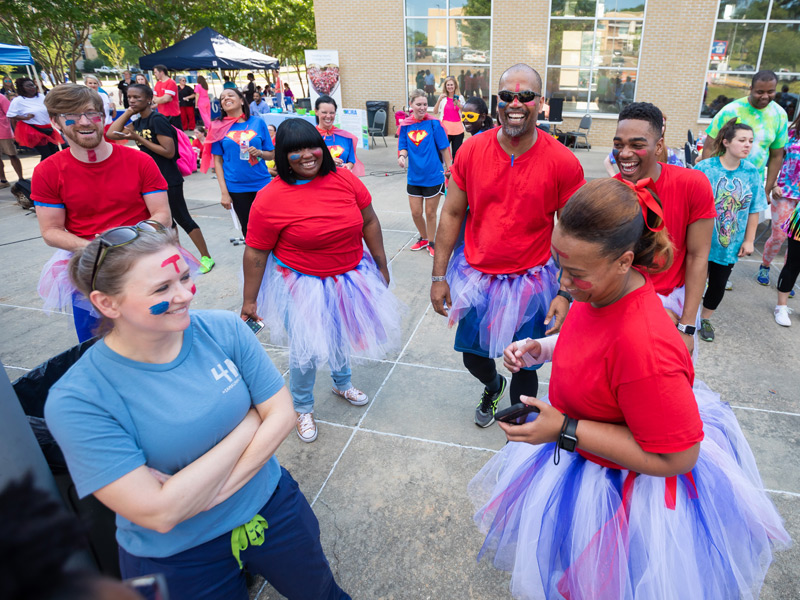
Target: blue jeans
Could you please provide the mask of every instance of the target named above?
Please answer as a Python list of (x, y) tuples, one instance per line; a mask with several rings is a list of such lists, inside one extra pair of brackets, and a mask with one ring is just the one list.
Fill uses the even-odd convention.
[(79, 343), (94, 337), (94, 331), (100, 323), (101, 319), (92, 315), (91, 312), (79, 307), (75, 303), (75, 298), (73, 294), (73, 318), (76, 331), (78, 337)]
[[(336, 583), (321, 546), (319, 524), (311, 508), (288, 471), (282, 468), (282, 474), (278, 487), (259, 513), (267, 522), (263, 545), (249, 545), (239, 556), (245, 570), (253, 574), (261, 574), (281, 594), (291, 600), (351, 600)], [(122, 578), (130, 578), (155, 573), (164, 573), (171, 600), (247, 600), (248, 593), (244, 574), (232, 552), (231, 537), (228, 533), (195, 547), (169, 557), (151, 558), (134, 556), (120, 547), (119, 552)]]
[[(317, 368), (313, 367), (303, 372), (300, 368), (290, 368), (290, 382), (289, 387), (293, 400), (295, 411), (299, 413), (308, 413), (312, 412), (314, 403), (313, 392)], [(349, 364), (343, 369), (338, 371), (332, 370), (331, 375), (336, 389), (340, 391), (345, 391), (351, 387), (351, 370)]]

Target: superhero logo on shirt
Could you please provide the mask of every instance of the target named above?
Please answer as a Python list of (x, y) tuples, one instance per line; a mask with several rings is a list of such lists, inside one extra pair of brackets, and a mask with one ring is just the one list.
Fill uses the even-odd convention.
[(715, 191), (715, 204), (717, 215), (715, 222), (720, 246), (727, 248), (739, 230), (738, 212), (749, 207), (753, 194), (745, 188), (741, 180), (735, 177), (731, 180), (723, 176), (717, 184)]
[(408, 132), (408, 136), (415, 145), (419, 146), (422, 141), (428, 136), (428, 132), (424, 130), (414, 130)]
[(334, 159), (338, 158), (343, 154), (345, 150), (342, 146), (338, 145), (328, 146), (330, 153)]
[(229, 131), (225, 136), (234, 141), (238, 146), (243, 142), (249, 142), (252, 138), (256, 137), (257, 133), (252, 130), (243, 130), (239, 131)]

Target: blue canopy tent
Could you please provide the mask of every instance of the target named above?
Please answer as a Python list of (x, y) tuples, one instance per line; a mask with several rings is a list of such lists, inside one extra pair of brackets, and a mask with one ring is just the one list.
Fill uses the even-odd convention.
[(232, 70), (245, 69), (259, 69), (270, 70), (279, 69), (279, 60), (252, 50), (222, 35), (210, 28), (206, 27), (189, 37), (163, 50), (139, 58), (140, 69), (152, 70), (155, 65), (162, 64), (171, 70), (228, 69)]
[(28, 47), (3, 44), (0, 44), (0, 64), (14, 66), (20, 66), (25, 65), (29, 75), (31, 74), (31, 70), (41, 92), (42, 86), (35, 68), (32, 69), (29, 67), (34, 65), (34, 61)]

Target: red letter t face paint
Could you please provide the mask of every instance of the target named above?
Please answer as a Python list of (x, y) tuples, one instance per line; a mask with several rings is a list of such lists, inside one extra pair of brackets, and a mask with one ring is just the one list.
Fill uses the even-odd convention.
[(181, 273), (177, 263), (180, 259), (180, 254), (175, 254), (162, 262), (161, 266), (164, 267), (171, 263), (175, 269), (176, 273)]

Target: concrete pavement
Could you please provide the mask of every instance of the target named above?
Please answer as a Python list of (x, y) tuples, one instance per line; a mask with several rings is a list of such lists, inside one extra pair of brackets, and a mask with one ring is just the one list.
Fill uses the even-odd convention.
[[(427, 253), (407, 251), (417, 237), (409, 214), (404, 176), (396, 173), (396, 143), (389, 137), (389, 147), (359, 152), (369, 174), (364, 178), (381, 221), (398, 297), (407, 304), (401, 349), (382, 361), (363, 361), (353, 366), (353, 382), (372, 398), (368, 406), (357, 408), (331, 394), (328, 373), (320, 371), (315, 391), (319, 438), (312, 444), (304, 444), (292, 433), (278, 451), (278, 459), (293, 473), (320, 520), (323, 545), (340, 584), (355, 599), (509, 599), (508, 576), (475, 559), (483, 539), (471, 521), (472, 507), (465, 494), (468, 481), (506, 440), (498, 427), (478, 429), (471, 418), (482, 389), (466, 371), (452, 347), (454, 333), (430, 307), (428, 297), (431, 260)], [(795, 539), (800, 538), (800, 473), (797, 469), (800, 373), (798, 369), (800, 320), (788, 329), (778, 327), (771, 316), (777, 291), (755, 284), (758, 256), (741, 262), (732, 273), (733, 291), (728, 292), (714, 319), (718, 340), (701, 344), (697, 375), (732, 405), (755, 454), (765, 484)], [(35, 215), (18, 207), (7, 190), (0, 190), (0, 254), (4, 271), (0, 303), (1, 335), (0, 356), (11, 380), (77, 341), (69, 315), (44, 315), (36, 290), (40, 269), (52, 252), (40, 238)], [(190, 210), (202, 229), (218, 266), (199, 280), (195, 308), (239, 309), (241, 300), (239, 282), (242, 247), (228, 243), (234, 232), (229, 215), (218, 205), (218, 187), (209, 175), (194, 174), (184, 185)], [(771, 600), (800, 598), (800, 552), (796, 548), (776, 556), (760, 598)], [(607, 150), (577, 151), (588, 177), (605, 176), (602, 163)], [(285, 372), (288, 365), (286, 348), (271, 345), (266, 331), (260, 337), (274, 363)], [(257, 579), (250, 597), (266, 600), (281, 597), (268, 585)], [(549, 367), (541, 370), (540, 394), (546, 393)], [(37, 159), (24, 158), (26, 173), (30, 173)], [(759, 231), (760, 246), (765, 238), (763, 225)], [(774, 286), (780, 266), (772, 271)], [(183, 235), (183, 242), (193, 251), (190, 241)]]

